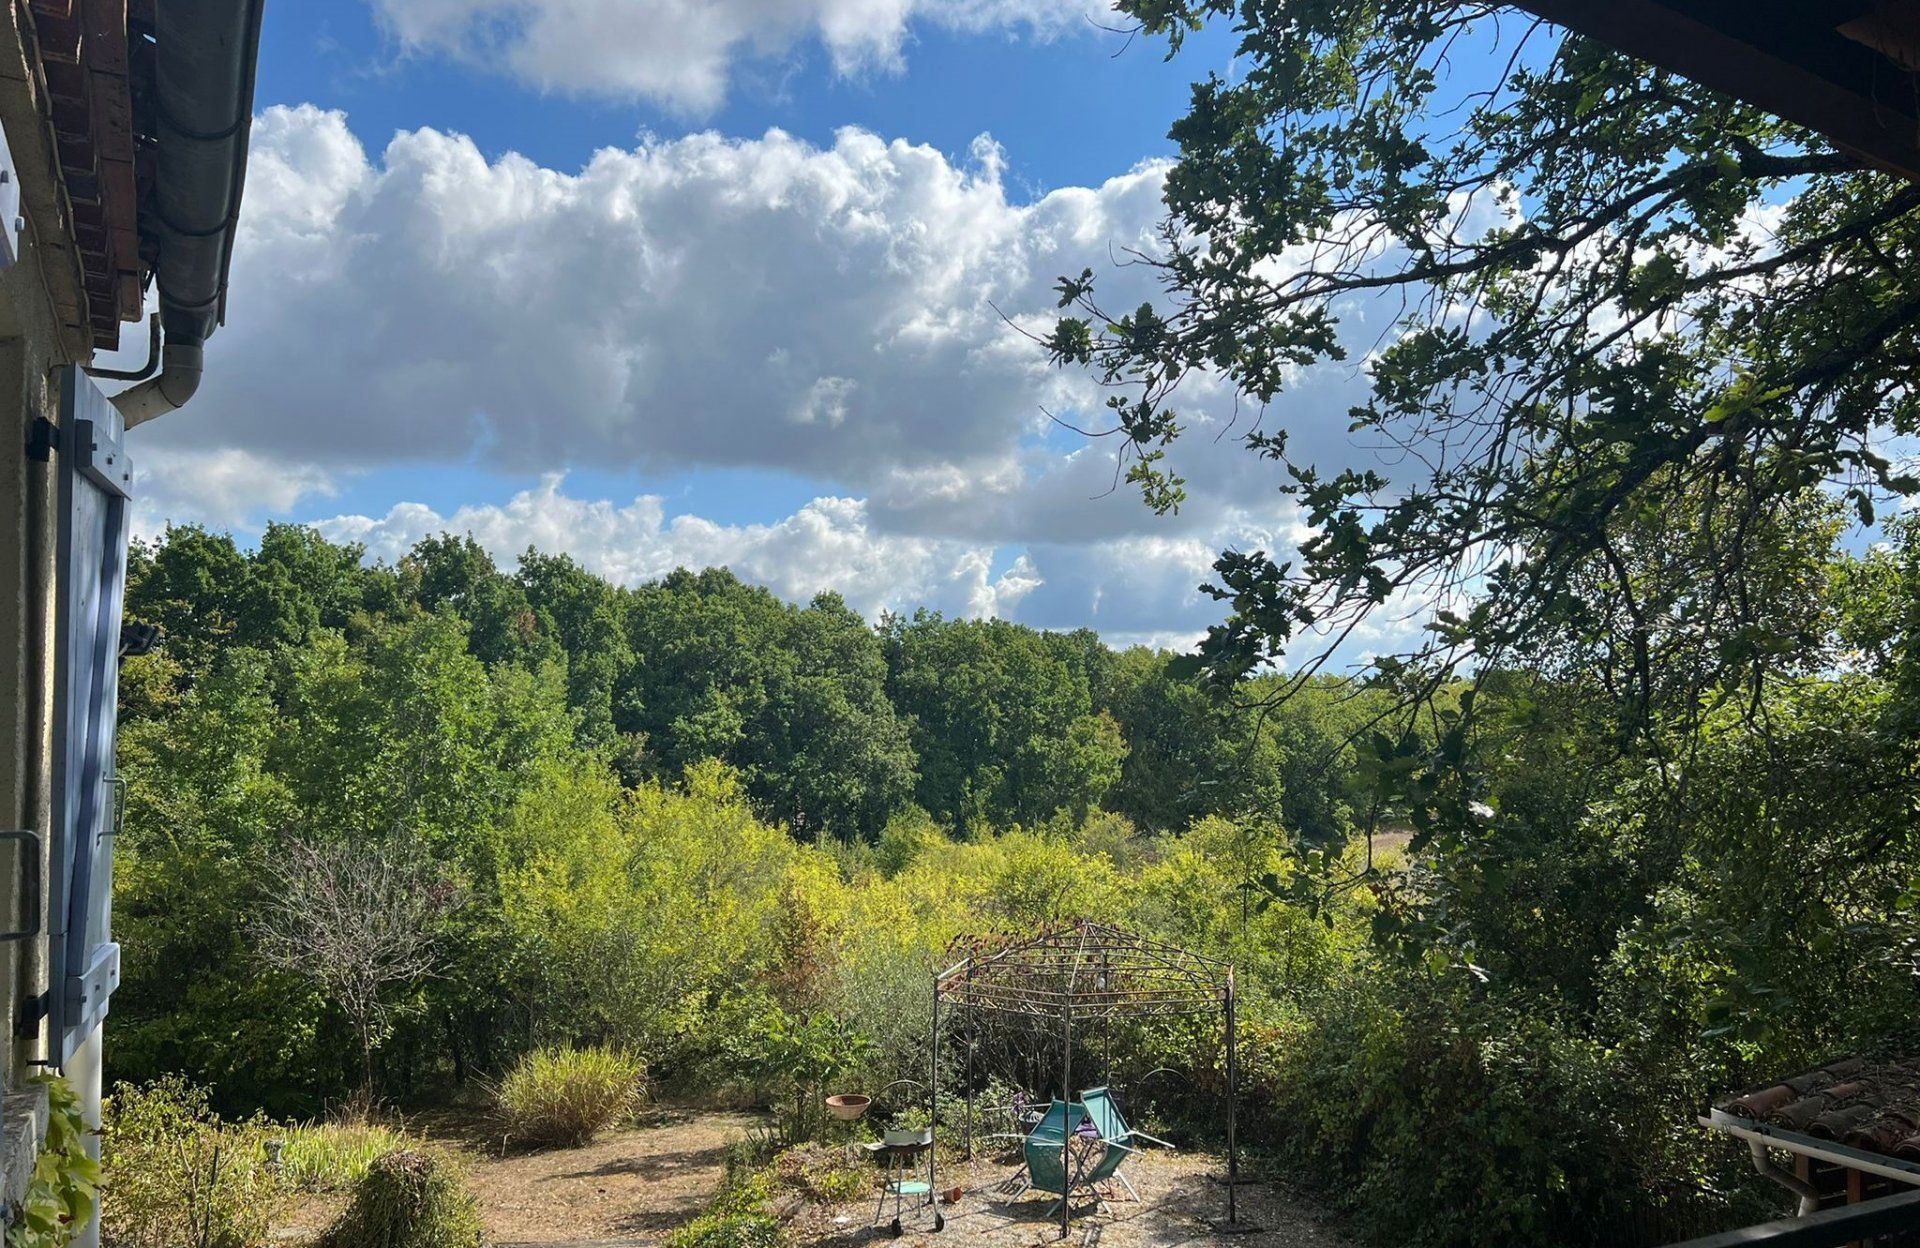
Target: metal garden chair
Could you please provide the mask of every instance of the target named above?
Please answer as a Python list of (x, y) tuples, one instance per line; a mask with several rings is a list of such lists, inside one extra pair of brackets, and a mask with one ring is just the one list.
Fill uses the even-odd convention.
[(1108, 1087), (1084, 1090), (1081, 1103), (1098, 1137), (1106, 1146), (1103, 1156), (1087, 1171), (1084, 1181), (1089, 1187), (1110, 1177), (1119, 1181), (1133, 1200), (1139, 1201), (1139, 1194), (1119, 1167), (1135, 1153), (1141, 1151), (1134, 1142), (1141, 1141), (1172, 1149), (1173, 1145), (1160, 1138), (1130, 1129)]

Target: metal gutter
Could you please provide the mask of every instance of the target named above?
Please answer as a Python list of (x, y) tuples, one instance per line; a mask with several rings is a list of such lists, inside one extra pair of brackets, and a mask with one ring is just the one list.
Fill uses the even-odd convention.
[(1775, 1147), (1822, 1161), (1920, 1187), (1920, 1165), (1833, 1141), (1807, 1135), (1743, 1117), (1716, 1108), (1699, 1120), (1701, 1125), (1718, 1130), (1754, 1145)]
[(142, 207), (143, 227), (149, 224), (158, 249), (153, 269), (165, 341), (159, 374), (114, 397), (128, 429), (183, 406), (198, 389), (203, 366), (203, 344), (224, 319), (230, 264), (245, 176), (264, 0), (168, 0), (156, 7), (155, 74), (157, 167), (151, 201)]

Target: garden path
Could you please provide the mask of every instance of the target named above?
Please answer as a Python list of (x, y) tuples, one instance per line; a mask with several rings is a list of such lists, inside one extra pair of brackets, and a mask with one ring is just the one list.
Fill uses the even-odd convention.
[[(479, 1199), (489, 1245), (647, 1245), (698, 1215), (717, 1191), (723, 1176), (725, 1144), (762, 1120), (750, 1114), (662, 1108), (634, 1128), (608, 1133), (583, 1148), (501, 1153), (498, 1140), (472, 1135), (445, 1141), (461, 1151), (470, 1168), (470, 1183)], [(437, 1138), (436, 1124), (423, 1123), (430, 1138)]]
[[(763, 1120), (752, 1114), (660, 1107), (633, 1128), (610, 1132), (583, 1148), (507, 1151), (484, 1117), (471, 1112), (440, 1111), (408, 1118), (408, 1129), (459, 1155), (480, 1204), (488, 1248), (560, 1248), (637, 1248), (658, 1243), (666, 1233), (700, 1213), (721, 1184), (725, 1143)], [(344, 1201), (337, 1198), (312, 1198), (293, 1209), (275, 1230), (275, 1241), (299, 1243), (327, 1224)]]

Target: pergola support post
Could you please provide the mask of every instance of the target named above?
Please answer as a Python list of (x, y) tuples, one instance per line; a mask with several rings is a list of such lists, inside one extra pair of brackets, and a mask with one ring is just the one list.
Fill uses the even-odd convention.
[[(964, 1127), (965, 1156), (970, 1161), (974, 1160), (973, 1143), (973, 1124), (975, 1115), (974, 1058), (977, 1042), (977, 1021), (974, 1010), (969, 1009), (967, 1016), (967, 1045), (965, 1067), (966, 1119)], [(969, 961), (967, 973), (969, 984), (973, 973), (971, 961)], [(936, 1007), (939, 993), (939, 981), (936, 977), (935, 986)]]
[(1225, 994), (1228, 1103), (1227, 1110), (1228, 1179), (1229, 1225), (1237, 1223), (1237, 1187), (1238, 1183), (1237, 1146), (1237, 1102), (1238, 1080), (1237, 1043), (1237, 998), (1233, 969), (1228, 967)]
[(1070, 993), (1063, 1004), (1063, 1023), (1062, 1082), (1061, 1100), (1063, 1107), (1063, 1133), (1061, 1145), (1062, 1175), (1062, 1188), (1060, 1207), (1060, 1236), (1063, 1240), (1069, 1235), (1070, 1201), (1072, 1182), (1070, 1147), (1078, 1125), (1066, 1107), (1072, 1105), (1071, 1092), (1073, 1013), (1072, 998)]
[(928, 1149), (928, 1190), (930, 1203), (937, 1201), (938, 1097), (940, 1023), (940, 980), (937, 974), (932, 979), (932, 999), (928, 1118), (930, 1145)]

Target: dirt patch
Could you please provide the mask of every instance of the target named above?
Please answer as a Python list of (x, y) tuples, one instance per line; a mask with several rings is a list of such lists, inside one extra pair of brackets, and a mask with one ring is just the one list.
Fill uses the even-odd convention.
[(472, 1140), (463, 1145), (490, 1243), (564, 1243), (597, 1240), (654, 1240), (698, 1215), (718, 1189), (724, 1172), (724, 1146), (759, 1120), (751, 1115), (662, 1111), (636, 1128), (612, 1133), (583, 1148), (500, 1154), (496, 1141), (476, 1149)]
[[(600, 1248), (645, 1248), (699, 1214), (721, 1185), (726, 1142), (765, 1120), (751, 1114), (662, 1109), (633, 1128), (612, 1133), (583, 1149), (507, 1152), (481, 1115), (444, 1111), (411, 1120), (409, 1127), (462, 1158), (480, 1202), (488, 1243), (496, 1248), (593, 1243)], [(1269, 1183), (1242, 1182), (1237, 1190), (1241, 1229), (1228, 1232), (1224, 1162), (1205, 1153), (1153, 1151), (1129, 1161), (1125, 1171), (1140, 1199), (1116, 1182), (1102, 1185), (1100, 1202), (1078, 1196), (1073, 1210), (1072, 1243), (1081, 1248), (1353, 1248), (1312, 1202)], [(932, 1234), (933, 1207), (906, 1207), (901, 1242), (928, 1248), (1037, 1248), (1060, 1243), (1053, 1196), (1032, 1192), (1013, 1200), (1015, 1160), (943, 1161), (938, 1186), (963, 1189), (957, 1205), (940, 1205), (946, 1229)], [(791, 1217), (797, 1248), (891, 1248), (892, 1199), (875, 1220), (880, 1177), (876, 1167), (871, 1195), (833, 1205), (799, 1204), (793, 1194), (777, 1202)], [(280, 1222), (275, 1240), (298, 1242), (322, 1228), (343, 1201), (337, 1198), (304, 1202)]]
[[(722, 1178), (725, 1143), (762, 1120), (748, 1114), (665, 1109), (654, 1111), (633, 1128), (612, 1132), (584, 1148), (508, 1152), (483, 1116), (445, 1110), (409, 1120), (409, 1129), (460, 1157), (480, 1205), (488, 1245), (653, 1242), (700, 1213), (718, 1189)], [(317, 1199), (296, 1205), (276, 1230), (276, 1240), (296, 1242), (320, 1230), (343, 1202)]]
[[(1129, 1162), (1125, 1171), (1140, 1199), (1135, 1200), (1120, 1183), (1102, 1184), (1100, 1202), (1077, 1196), (1072, 1212), (1071, 1243), (1091, 1248), (1352, 1248), (1352, 1241), (1339, 1233), (1311, 1203), (1269, 1184), (1243, 1182), (1237, 1187), (1239, 1228), (1228, 1231), (1224, 1164), (1219, 1158), (1188, 1152), (1150, 1152)], [(1058, 1215), (1048, 1215), (1057, 1198), (1033, 1191), (1013, 1200), (1016, 1161), (942, 1164), (937, 1177), (941, 1189), (957, 1185), (964, 1191), (957, 1205), (939, 1205), (946, 1221), (943, 1233), (932, 1234), (933, 1207), (909, 1208), (902, 1220), (905, 1233), (900, 1242), (935, 1248), (1022, 1248), (1060, 1243)], [(849, 1248), (891, 1245), (892, 1199), (876, 1221), (876, 1196), (860, 1202), (806, 1209), (793, 1222), (797, 1242), (810, 1248)]]

